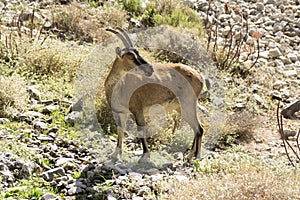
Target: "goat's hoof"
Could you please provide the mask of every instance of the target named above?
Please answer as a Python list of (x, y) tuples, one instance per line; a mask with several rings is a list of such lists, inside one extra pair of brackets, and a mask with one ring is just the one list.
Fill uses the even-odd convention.
[(151, 162), (150, 159), (150, 153), (144, 153), (140, 159), (139, 159), (138, 163), (147, 163)]
[(117, 163), (115, 162), (121, 161), (121, 158), (118, 157), (119, 154), (116, 154), (114, 153), (110, 155), (110, 159), (112, 163)]

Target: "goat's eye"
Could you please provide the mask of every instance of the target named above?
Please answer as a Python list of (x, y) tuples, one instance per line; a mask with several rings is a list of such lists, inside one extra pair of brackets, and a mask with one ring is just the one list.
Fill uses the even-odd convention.
[(131, 53), (128, 53), (128, 57), (127, 55), (128, 59), (133, 60), (135, 60), (135, 55)]

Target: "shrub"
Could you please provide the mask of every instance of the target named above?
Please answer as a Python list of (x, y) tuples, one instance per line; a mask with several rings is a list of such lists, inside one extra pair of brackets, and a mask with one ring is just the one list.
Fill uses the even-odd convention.
[(180, 27), (192, 29), (196, 29), (199, 35), (203, 35), (203, 25), (202, 21), (195, 11), (179, 1), (175, 0), (176, 1), (162, 0), (164, 1), (153, 0), (148, 3), (143, 7), (140, 0), (127, 0), (121, 2), (121, 7), (125, 10), (132, 16), (140, 21), (143, 25), (148, 26), (158, 26), (164, 24), (170, 25), (174, 27)]
[(255, 128), (257, 124), (257, 120), (253, 114), (245, 111), (243, 111), (235, 113), (228, 117), (224, 128), (223, 131), (220, 136), (219, 140), (217, 144), (218, 147), (230, 146), (237, 143), (242, 142), (248, 142), (254, 138), (253, 134)]
[(108, 32), (101, 28), (109, 26), (122, 26), (126, 18), (124, 12), (117, 8), (109, 7), (101, 7), (97, 8), (89, 9), (79, 4), (74, 3), (67, 6), (61, 7), (57, 12), (54, 18), (54, 23), (58, 29), (63, 31), (63, 34), (58, 35), (63, 39), (73, 39), (91, 43), (93, 42), (96, 43), (102, 42), (106, 40), (108, 36)]
[(26, 89), (26, 83), (23, 78), (22, 78), (18, 75), (13, 75), (9, 77), (4, 76), (0, 76), (0, 117), (8, 117), (15, 113), (15, 112), (20, 111), (26, 108), (28, 97)]

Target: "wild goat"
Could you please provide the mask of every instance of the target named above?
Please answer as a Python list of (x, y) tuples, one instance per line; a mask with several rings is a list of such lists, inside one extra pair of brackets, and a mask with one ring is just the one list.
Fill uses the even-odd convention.
[(203, 129), (197, 115), (198, 97), (203, 87), (204, 82), (202, 77), (199, 73), (188, 66), (181, 64), (158, 64), (152, 65), (143, 59), (136, 48), (135, 48), (126, 31), (120, 28), (116, 30), (110, 28), (106, 30), (115, 34), (121, 39), (125, 47), (124, 49), (116, 48), (116, 58), (109, 73), (104, 84), (107, 100), (111, 108), (117, 125), (118, 135), (117, 146), (115, 151), (111, 157), (113, 161), (118, 160), (118, 155), (122, 155), (122, 142), (124, 135), (124, 131), (128, 115), (132, 113), (138, 128), (138, 131), (144, 133), (141, 137), (141, 141), (143, 149), (143, 154), (139, 162), (144, 161), (150, 158), (150, 154), (146, 139), (146, 117), (150, 107), (157, 104), (165, 106), (176, 103), (175, 109), (181, 112), (182, 117), (191, 127), (195, 134), (191, 151), (187, 158), (190, 160), (194, 157), (200, 158), (201, 145), (203, 133)]

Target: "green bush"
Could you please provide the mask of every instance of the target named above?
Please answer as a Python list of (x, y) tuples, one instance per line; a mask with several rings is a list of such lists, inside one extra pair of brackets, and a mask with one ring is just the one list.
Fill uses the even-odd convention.
[(134, 16), (138, 16), (139, 15), (143, 12), (142, 3), (140, 0), (126, 0), (122, 1), (122, 8), (127, 11)]
[(202, 21), (195, 11), (177, 0), (173, 1), (165, 0), (161, 1), (155, 0), (150, 1), (143, 7), (140, 0), (127, 0), (121, 2), (121, 7), (125, 10), (132, 16), (140, 21), (143, 25), (152, 27), (153, 26), (157, 26), (165, 24), (170, 25), (174, 27), (179, 27), (192, 29), (196, 29), (199, 35), (203, 35), (203, 25)]

